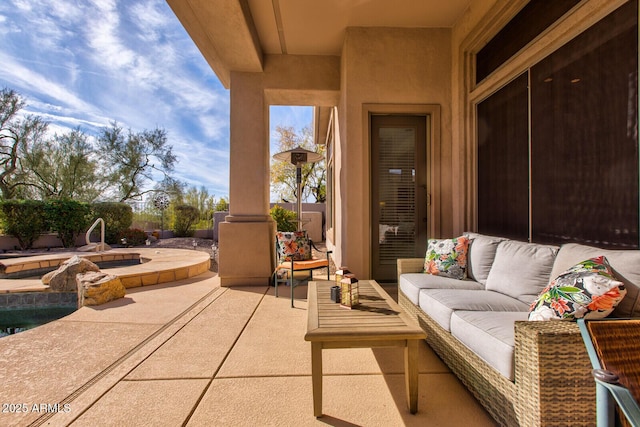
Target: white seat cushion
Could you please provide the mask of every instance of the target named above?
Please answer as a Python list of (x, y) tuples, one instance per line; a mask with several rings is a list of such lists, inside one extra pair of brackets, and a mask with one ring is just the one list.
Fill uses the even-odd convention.
[(491, 312), (469, 311), (456, 311), (451, 318), (451, 334), (504, 376), (512, 380), (514, 379), (514, 321), (527, 320), (528, 313), (524, 312)]
[(418, 305), (419, 292), (422, 289), (485, 289), (482, 285), (477, 282), (470, 280), (460, 280), (438, 275), (434, 275), (423, 273), (405, 273), (400, 276), (399, 282), (399, 286), (401, 290), (414, 304)]
[(514, 312), (521, 311), (528, 315), (529, 305), (521, 301), (498, 292), (483, 290), (445, 289), (422, 289), (419, 295), (419, 305), (421, 309), (444, 329), (450, 332), (450, 323), (453, 312), (458, 310), (469, 311), (491, 311)]

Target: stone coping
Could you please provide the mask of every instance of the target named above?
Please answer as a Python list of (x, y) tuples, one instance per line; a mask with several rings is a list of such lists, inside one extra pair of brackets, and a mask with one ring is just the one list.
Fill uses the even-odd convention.
[[(99, 252), (63, 252), (37, 255), (28, 257), (19, 257), (3, 259), (0, 263), (0, 272), (9, 273), (56, 268), (63, 262), (75, 255), (83, 257), (95, 262), (105, 262), (124, 261), (139, 258), (141, 263), (135, 265), (100, 269), (104, 272), (118, 276), (126, 288), (130, 288), (153, 285), (185, 279), (199, 275), (209, 270), (210, 264), (210, 256), (207, 252), (184, 249), (162, 248), (125, 248)], [(49, 289), (39, 279), (11, 279), (5, 278), (0, 280), (0, 293), (27, 292), (41, 292)]]

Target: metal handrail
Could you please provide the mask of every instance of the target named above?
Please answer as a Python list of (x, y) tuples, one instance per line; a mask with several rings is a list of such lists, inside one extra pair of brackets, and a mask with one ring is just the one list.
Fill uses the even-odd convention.
[(86, 243), (87, 245), (91, 244), (90, 237), (91, 233), (98, 224), (99, 222), (101, 225), (101, 238), (100, 242), (97, 246), (98, 251), (104, 251), (105, 249), (105, 223), (103, 219), (102, 218), (98, 218), (89, 229), (86, 233), (85, 237)]

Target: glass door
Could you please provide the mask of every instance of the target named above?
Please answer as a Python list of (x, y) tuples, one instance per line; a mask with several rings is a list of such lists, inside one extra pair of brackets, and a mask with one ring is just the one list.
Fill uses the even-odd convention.
[(372, 275), (375, 280), (382, 282), (396, 282), (396, 259), (424, 256), (427, 238), (427, 185), (426, 162), (426, 131), (428, 116), (371, 115), (372, 170), (371, 179), (372, 198), (372, 228), (371, 232), (372, 250)]

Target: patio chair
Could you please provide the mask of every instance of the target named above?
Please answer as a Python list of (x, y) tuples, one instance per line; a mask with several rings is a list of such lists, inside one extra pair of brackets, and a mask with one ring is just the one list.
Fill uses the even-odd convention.
[[(579, 319), (578, 324), (593, 367), (593, 375), (596, 382), (597, 427), (604, 427), (620, 425), (640, 426), (640, 407), (638, 403), (640, 396), (640, 319), (612, 319), (587, 321)], [(613, 402), (617, 403), (620, 413), (619, 420), (616, 420), (616, 410)]]
[[(275, 286), (275, 296), (278, 297), (278, 287), (279, 283), (285, 283), (290, 286), (291, 298), (291, 307), (294, 308), (294, 288), (312, 278), (314, 270), (323, 268), (327, 268), (327, 280), (330, 280), (329, 261), (329, 257), (332, 251), (323, 251), (318, 249), (307, 235), (305, 230), (290, 232), (276, 232), (276, 267), (272, 276), (272, 279)], [(325, 258), (317, 258), (313, 256), (312, 247), (315, 251), (327, 254)], [(295, 277), (297, 273), (305, 273), (304, 278)]]

